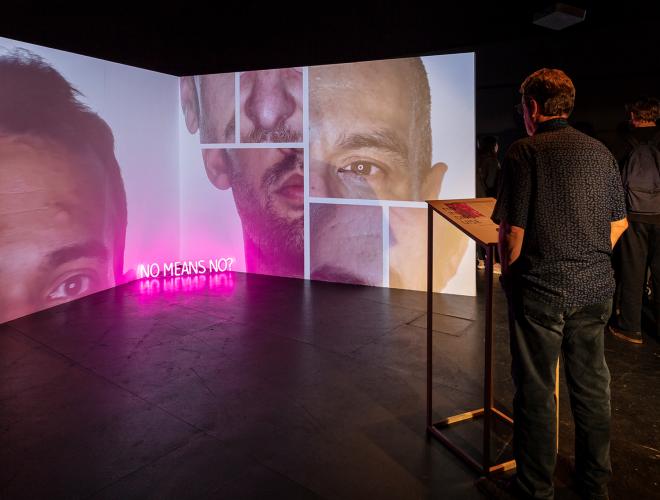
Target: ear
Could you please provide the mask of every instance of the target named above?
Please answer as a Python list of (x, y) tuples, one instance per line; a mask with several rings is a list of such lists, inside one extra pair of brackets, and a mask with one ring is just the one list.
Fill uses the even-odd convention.
[(440, 194), (440, 191), (445, 174), (448, 168), (445, 163), (435, 163), (427, 173), (422, 188), (423, 200), (430, 200), (437, 199)]
[(196, 133), (199, 128), (199, 120), (200, 116), (199, 101), (194, 77), (190, 76), (180, 78), (180, 96), (182, 109), (187, 129), (192, 134)]
[(231, 187), (231, 172), (232, 172), (229, 155), (226, 149), (204, 149), (202, 152), (206, 173), (209, 180), (215, 187), (221, 190), (225, 190)]
[(530, 119), (531, 117), (533, 121), (534, 120), (542, 113), (540, 113), (540, 109), (538, 103), (535, 99), (531, 98), (529, 100), (529, 107)]

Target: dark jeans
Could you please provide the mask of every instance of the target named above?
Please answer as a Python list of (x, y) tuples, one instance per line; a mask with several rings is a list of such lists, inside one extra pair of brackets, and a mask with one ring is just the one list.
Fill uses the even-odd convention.
[(611, 314), (612, 301), (587, 306), (562, 309), (532, 299), (523, 292), (510, 294), (510, 343), (512, 358), (512, 374), (516, 388), (514, 399), (514, 453), (517, 464), (517, 479), (519, 487), (534, 498), (554, 498), (553, 475), (556, 463), (556, 402), (554, 397), (556, 365), (561, 351), (570, 395), (570, 401), (575, 424), (576, 471), (580, 487), (587, 493), (585, 497), (606, 494), (611, 471), (610, 456), (610, 376), (604, 355), (604, 328)]
[(656, 325), (656, 333), (660, 333), (660, 225), (637, 222), (630, 222), (629, 227), (623, 234), (620, 244), (620, 267), (619, 272), (620, 306), (620, 315), (618, 319), (618, 326), (623, 330), (634, 332), (641, 332), (642, 307), (646, 278), (647, 267), (651, 268), (654, 301), (653, 306)]

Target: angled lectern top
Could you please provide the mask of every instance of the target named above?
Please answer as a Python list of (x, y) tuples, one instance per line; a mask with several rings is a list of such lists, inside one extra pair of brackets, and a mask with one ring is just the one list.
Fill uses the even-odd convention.
[(431, 209), (446, 219), (478, 244), (485, 247), (497, 245), (498, 237), (498, 225), (494, 224), (490, 219), (494, 209), (496, 200), (493, 198), (478, 198), (474, 199), (442, 200), (428, 200), (427, 203)]

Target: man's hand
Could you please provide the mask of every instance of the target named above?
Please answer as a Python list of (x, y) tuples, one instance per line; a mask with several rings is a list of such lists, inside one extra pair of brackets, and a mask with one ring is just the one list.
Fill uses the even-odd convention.
[(500, 255), (502, 270), (502, 274), (505, 275), (509, 273), (509, 266), (515, 262), (520, 256), (524, 238), (524, 229), (517, 226), (510, 225), (506, 221), (502, 221), (499, 227), (499, 233), (498, 244)]

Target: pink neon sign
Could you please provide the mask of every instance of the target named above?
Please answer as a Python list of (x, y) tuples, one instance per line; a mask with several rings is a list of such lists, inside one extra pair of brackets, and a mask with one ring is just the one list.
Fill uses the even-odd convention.
[(188, 276), (200, 274), (231, 271), (234, 263), (235, 259), (231, 257), (224, 257), (222, 258), (214, 258), (206, 260), (186, 261), (177, 261), (165, 262), (161, 264), (157, 263), (145, 264), (139, 264), (137, 271), (137, 278), (174, 277)]
[(208, 275), (201, 274), (192, 276), (142, 279), (135, 283), (141, 295), (150, 296), (171, 292), (187, 292), (203, 290), (209, 290), (225, 294), (232, 294), (234, 287), (234, 273), (227, 272)]

